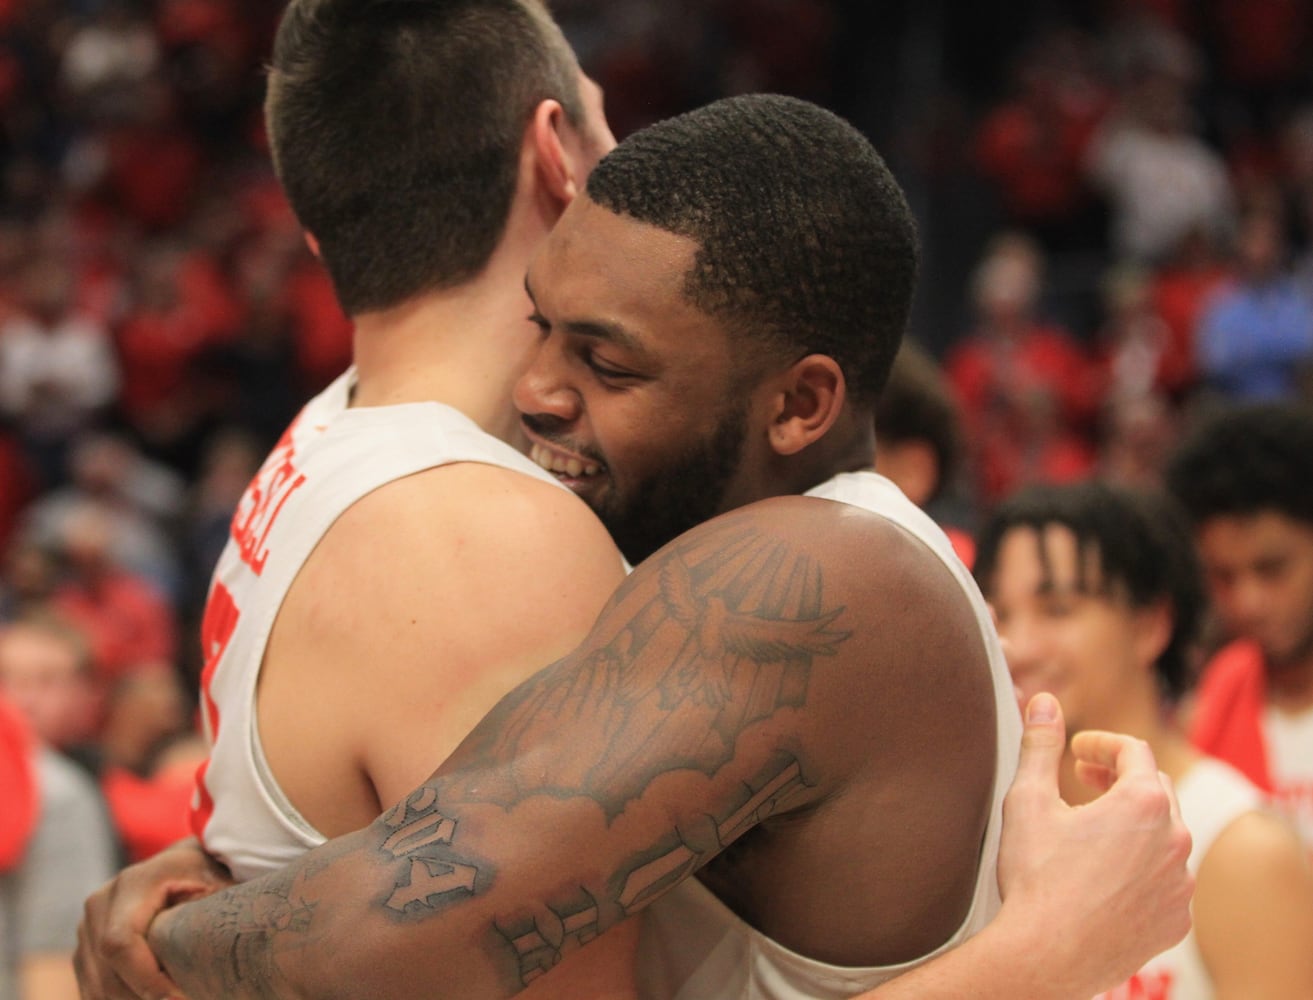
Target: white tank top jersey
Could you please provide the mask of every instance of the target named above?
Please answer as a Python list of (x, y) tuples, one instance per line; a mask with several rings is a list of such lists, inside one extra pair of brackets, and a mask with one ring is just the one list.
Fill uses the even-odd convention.
[(1309, 855), (1313, 861), (1313, 708), (1292, 713), (1269, 705), (1263, 715), (1263, 732), (1274, 790), (1273, 801), (1277, 809), (1287, 816), (1294, 825)]
[(459, 462), (475, 462), (507, 468), (562, 487), (555, 478), (513, 448), (486, 433), (456, 409), (434, 402), (351, 409), (348, 404), (356, 373), (350, 369), (303, 408), (248, 487), (232, 520), (230, 537), (215, 569), (203, 621), (202, 715), (212, 752), (198, 773), (191, 826), (209, 852), (224, 862), (243, 881), (282, 867), (325, 840), (290, 804), (271, 774), (262, 753), (255, 712), (256, 685), (272, 625), (295, 577), (331, 525), (355, 502), (385, 484), (426, 469)]
[[(1241, 815), (1265, 807), (1264, 793), (1230, 765), (1206, 756), (1196, 763), (1176, 785), (1182, 820), (1192, 837), (1192, 846), (1187, 866), (1191, 874), (1197, 874), (1201, 862), (1217, 838), (1230, 823)], [(1125, 984), (1098, 996), (1094, 1000), (1212, 1000), (1215, 994), (1192, 929), (1181, 942), (1152, 959)]]
[(1001, 906), (995, 871), (1002, 818), (1002, 800), (1016, 773), (1022, 727), (1010, 677), (985, 600), (941, 529), (884, 477), (868, 472), (842, 474), (809, 491), (807, 495), (844, 502), (887, 518), (922, 541), (950, 571), (971, 603), (988, 656), (993, 683), (997, 722), (997, 748), (992, 807), (982, 845), (973, 903), (960, 928), (934, 952), (897, 966), (841, 967), (814, 960), (789, 950), (741, 920), (694, 877), (685, 881), (647, 908), (639, 954), (639, 990), (644, 1000), (709, 1000), (714, 997), (741, 1000), (815, 1000), (848, 997), (881, 984), (947, 950), (979, 931)]

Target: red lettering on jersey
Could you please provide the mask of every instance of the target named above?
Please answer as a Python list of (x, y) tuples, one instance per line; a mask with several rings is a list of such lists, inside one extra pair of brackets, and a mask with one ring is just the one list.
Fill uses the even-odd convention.
[[(240, 612), (231, 594), (223, 584), (216, 581), (208, 598), (201, 626), (201, 638), (204, 661), (201, 677), (201, 698), (207, 731), (211, 744), (217, 738), (220, 720), (218, 706), (213, 697), (211, 688), (215, 671), (227, 648), (239, 620)], [(213, 800), (205, 784), (205, 777), (209, 762), (208, 759), (200, 765), (196, 774), (196, 792), (191, 809), (190, 824), (194, 834), (203, 839), (203, 831), (213, 813)]]
[(257, 576), (261, 573), (269, 554), (266, 541), (282, 508), (295, 490), (305, 482), (305, 476), (296, 469), (293, 460), (295, 456), (293, 433), (300, 417), (284, 433), (266, 461), (249, 485), (232, 520), (231, 534), (238, 547), (241, 558)]
[(1124, 984), (1096, 997), (1095, 1000), (1170, 1000), (1174, 978), (1173, 971), (1165, 969), (1158, 970), (1142, 970), (1133, 976)]

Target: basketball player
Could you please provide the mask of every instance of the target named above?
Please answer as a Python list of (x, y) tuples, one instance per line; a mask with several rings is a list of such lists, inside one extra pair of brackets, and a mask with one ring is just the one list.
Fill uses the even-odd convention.
[[(942, 534), (892, 486), (872, 473), (871, 407), (902, 334), (914, 275), (915, 235), (901, 192), (869, 145), (846, 124), (811, 105), (779, 97), (729, 100), (641, 132), (601, 163), (528, 272), (541, 350), (516, 392), (534, 454), (596, 509), (631, 561), (642, 559), (581, 646), (501, 702), (428, 781), (366, 829), (313, 850), (283, 871), (161, 913), (150, 929), (155, 952), (188, 996), (330, 995), (346, 983), (365, 996), (505, 996), (553, 976), (556, 964), (637, 912), (650, 914), (639, 983), (649, 996), (850, 996), (879, 985), (972, 937), (998, 910), (997, 857), (1002, 798), (1013, 772), (1019, 729), (1010, 683), (982, 601)], [(1078, 961), (1053, 977), (1037, 963), (986, 984), (1004, 995), (1077, 995), (1106, 983), (1109, 972)], [(1131, 744), (1096, 736), (1086, 746), (1096, 765), (1135, 780), (1121, 795), (1166, 811), (1168, 797)], [(906, 980), (946, 990), (954, 952), (932, 977)], [(1179, 831), (1162, 864), (1180, 866), (1188, 839)], [(1183, 934), (1184, 881), (1167, 901)], [(1084, 902), (1097, 914), (1107, 893), (1094, 884)], [(1052, 945), (1068, 962), (1084, 944)]]
[[(1313, 881), (1294, 828), (1265, 807), (1263, 793), (1231, 766), (1195, 750), (1174, 720), (1173, 706), (1188, 685), (1190, 657), (1204, 606), (1203, 579), (1188, 526), (1171, 506), (1150, 495), (1137, 495), (1096, 482), (1076, 485), (1031, 487), (1003, 503), (981, 530), (977, 579), (995, 612), (1016, 684), (1026, 693), (1045, 690), (1060, 697), (1073, 726), (1111, 728), (1146, 740), (1177, 790), (1183, 818), (1194, 839), (1189, 865), (1197, 875), (1192, 930), (1182, 942), (1152, 960), (1100, 1000), (1207, 1000), (1232, 997), (1301, 998), (1313, 996)], [(1064, 760), (1061, 779), (1063, 798), (1074, 804), (1089, 802), (1097, 792), (1079, 781), (1070, 760)]]

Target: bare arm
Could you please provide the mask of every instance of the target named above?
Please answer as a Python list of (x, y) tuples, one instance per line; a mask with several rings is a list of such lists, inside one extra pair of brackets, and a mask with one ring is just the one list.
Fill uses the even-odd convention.
[(891, 593), (902, 581), (872, 582), (868, 563), (851, 557), (871, 523), (823, 502), (794, 499), (761, 504), (704, 526), (648, 561), (626, 582), (581, 648), (506, 698), (431, 779), (367, 830), (332, 842), (282, 873), (161, 915), (149, 936), (165, 967), (194, 1000), (208, 997), (510, 995), (692, 873), (765, 816), (814, 804), (840, 781), (846, 761), (831, 748), (848, 737), (834, 730), (832, 711), (856, 690), (842, 663), (879, 662), (877, 621), (909, 612)]
[(1237, 818), (1220, 834), (1200, 863), (1194, 909), (1196, 939), (1219, 1000), (1295, 1000), (1313, 995), (1313, 878), (1306, 855), (1293, 831), (1277, 816), (1256, 811)]
[(999, 874), (1005, 902), (1000, 914), (980, 933), (952, 951), (867, 994), (859, 1000), (949, 1000), (969, 996), (977, 1000), (1082, 1000), (1125, 981), (1145, 961), (1179, 941), (1189, 929), (1189, 908), (1194, 881), (1185, 870), (1190, 844), (1170, 787), (1161, 780), (1151, 752), (1141, 741), (1106, 733), (1077, 735), (1073, 748), (1094, 782), (1109, 789), (1089, 806), (1073, 808), (1060, 801), (1057, 770), (1066, 744), (1064, 722), (1056, 698), (1040, 693), (1028, 705), (1019, 770), (1006, 802)]
[(110, 997), (162, 997), (177, 993), (177, 987), (160, 968), (145, 939), (147, 927), (158, 912), (180, 901), (212, 893), (233, 883), (226, 869), (208, 856), (195, 838), (187, 838), (150, 858), (128, 867), (87, 898), (78, 930), (78, 947), (73, 962), (83, 1000), (99, 1000)]
[[(619, 553), (593, 514), (572, 494), (513, 471), (474, 463), (432, 469), (386, 485), (355, 503), (332, 527), (300, 570), (279, 612), (261, 677), (260, 706), (264, 749), (281, 787), (316, 828), (330, 835), (360, 829), (423, 780), (508, 689), (579, 643), (623, 576)], [(162, 996), (176, 988), (161, 970), (145, 941), (145, 929), (159, 910), (232, 883), (193, 841), (125, 871), (88, 899), (80, 932), (78, 972), (86, 1000), (112, 1000), (135, 995)], [(598, 977), (597, 968), (582, 964), (574, 975)]]

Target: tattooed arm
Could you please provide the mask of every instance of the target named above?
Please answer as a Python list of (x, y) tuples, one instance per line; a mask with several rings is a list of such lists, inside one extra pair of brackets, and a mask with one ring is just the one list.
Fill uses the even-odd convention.
[(906, 647), (905, 621), (926, 628), (936, 617), (915, 595), (926, 553), (882, 519), (823, 501), (792, 498), (743, 509), (691, 532), (641, 566), (621, 588), (581, 647), (506, 697), (426, 783), (364, 831), (331, 842), (280, 873), (161, 914), (151, 929), (151, 946), (189, 997), (508, 996), (550, 971), (564, 953), (587, 944), (694, 872), (767, 817), (816, 809), (858, 770), (881, 764), (886, 731), (895, 752), (905, 754), (897, 684), (882, 674), (883, 646)]

